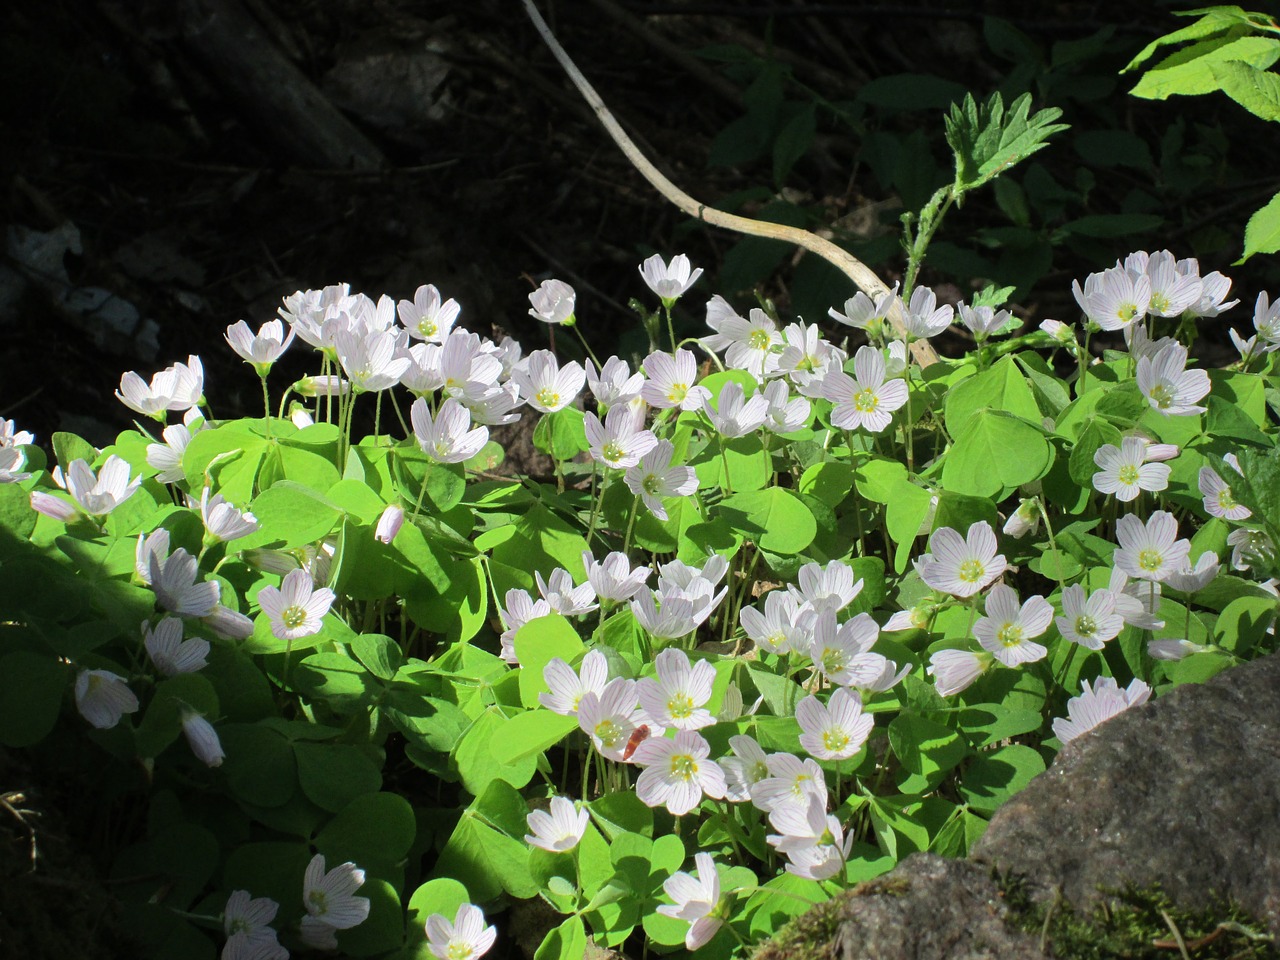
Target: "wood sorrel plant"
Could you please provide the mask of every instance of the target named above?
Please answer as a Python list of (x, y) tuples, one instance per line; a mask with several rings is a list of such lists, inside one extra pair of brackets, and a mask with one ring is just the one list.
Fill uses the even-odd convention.
[[(430, 286), (394, 309), (337, 286), (286, 298), (282, 328), (230, 329), (229, 340), (263, 380), (294, 334), (321, 352), (320, 374), (284, 388), (274, 416), (218, 421), (203, 413), (204, 378), (197, 357), (146, 380), (126, 373), (120, 399), (160, 423), (125, 432), (101, 452), (69, 433), (54, 435), (52, 470), (31, 437), (3, 423), (1, 735), (7, 746), (64, 749), (88, 736), (113, 786), (149, 815), (107, 845), (131, 924), (170, 955), (242, 957), (337, 947), (353, 956), (479, 955), (501, 935), (505, 907), (540, 896), (564, 917), (545, 933), (544, 956), (580, 957), (586, 942), (738, 954), (803, 909), (921, 849), (963, 856), (992, 813), (1072, 739), (1124, 708), (1272, 649), (1280, 480), (1273, 415), (1277, 323), (1265, 293), (1229, 369), (1200, 370), (1178, 338), (1229, 309), (1227, 280), (1165, 252), (1136, 254), (1075, 286), (1084, 320), (1021, 333), (991, 305), (959, 307), (979, 346), (922, 370), (876, 321), (890, 305), (855, 299), (831, 315), (854, 340), (710, 299), (703, 339), (587, 366), (476, 337)], [(494, 475), (502, 454), (488, 427), (536, 416), (535, 442), (557, 460), (554, 479)], [(901, 312), (917, 337), (936, 335), (958, 316), (921, 287)], [(691, 279), (658, 275), (644, 272), (664, 310), (688, 307)], [(387, 408), (399, 430), (353, 437), (353, 407)], [(548, 323), (574, 316), (533, 298)], [(1099, 359), (1081, 341), (1111, 336)]]

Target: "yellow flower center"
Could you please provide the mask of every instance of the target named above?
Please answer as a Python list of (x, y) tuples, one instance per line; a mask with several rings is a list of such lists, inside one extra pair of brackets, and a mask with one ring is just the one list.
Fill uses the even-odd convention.
[(842, 730), (829, 730), (823, 732), (822, 739), (825, 749), (831, 752), (841, 752), (846, 749), (850, 742), (850, 737)]
[(996, 638), (1004, 647), (1011, 647), (1019, 645), (1022, 641), (1023, 630), (1017, 623), (1006, 623), (997, 631)]
[(958, 575), (959, 579), (966, 583), (977, 583), (983, 579), (985, 572), (985, 567), (983, 563), (975, 559), (970, 559), (962, 562), (958, 570)]
[(307, 612), (304, 608), (294, 605), (285, 609), (281, 615), (281, 621), (287, 628), (294, 629), (298, 628), (304, 625), (307, 619)]
[(698, 771), (698, 763), (692, 755), (677, 755), (672, 756), (670, 764), (670, 772), (672, 777), (688, 781), (693, 779)]
[(1163, 565), (1163, 556), (1159, 551), (1152, 549), (1146, 549), (1139, 551), (1137, 558), (1139, 567), (1146, 572), (1155, 572), (1161, 569)]
[(551, 387), (545, 387), (538, 391), (535, 398), (541, 406), (553, 408), (560, 406), (560, 394)]
[(688, 385), (684, 383), (676, 383), (671, 385), (670, 390), (666, 398), (675, 405), (681, 403), (685, 400), (688, 390)]
[(821, 661), (824, 673), (829, 676), (838, 673), (844, 669), (846, 665), (846, 657), (844, 651), (829, 648), (824, 650), (821, 656)]
[(855, 394), (853, 401), (854, 407), (858, 412), (867, 413), (874, 412), (877, 408), (880, 400), (872, 388), (868, 387)]
[(1095, 620), (1091, 616), (1085, 615), (1081, 615), (1076, 619), (1075, 626), (1075, 631), (1079, 636), (1087, 638), (1093, 636), (1096, 632), (1098, 628)]
[(1138, 467), (1127, 463), (1118, 470), (1118, 479), (1120, 483), (1127, 485), (1137, 485), (1140, 476)]
[(624, 450), (619, 444), (614, 441), (609, 441), (603, 446), (602, 453), (602, 458), (611, 463), (621, 460), (626, 455)]
[(1137, 306), (1133, 303), (1126, 303), (1118, 306), (1116, 317), (1125, 323), (1131, 322), (1137, 313)]
[(622, 729), (617, 723), (610, 719), (606, 719), (596, 725), (595, 732), (596, 736), (606, 748), (614, 748), (622, 738)]
[(1150, 400), (1154, 402), (1159, 409), (1167, 409), (1172, 403), (1173, 398), (1167, 386), (1163, 384), (1156, 384), (1151, 389), (1149, 395)]
[(1231, 492), (1230, 488), (1224, 488), (1218, 492), (1217, 498), (1219, 507), (1225, 511), (1235, 509), (1238, 505)]
[(676, 719), (684, 719), (692, 716), (694, 709), (694, 705), (691, 699), (687, 694), (681, 693), (676, 693), (667, 703), (667, 709), (671, 718)]
[(753, 330), (748, 338), (748, 343), (751, 348), (758, 350), (767, 350), (771, 345), (771, 339), (769, 333), (764, 330)]
[(438, 326), (433, 320), (424, 317), (417, 326), (417, 330), (424, 338), (428, 338), (434, 336), (438, 330)]
[(1153, 293), (1149, 302), (1149, 308), (1151, 312), (1161, 314), (1167, 311), (1170, 305), (1169, 298), (1162, 292), (1157, 293)]
[(474, 948), (470, 943), (454, 940), (447, 947), (446, 952), (448, 960), (470, 960), (474, 955)]
[(644, 477), (641, 484), (644, 491), (650, 495), (655, 497), (661, 494), (662, 490), (662, 480), (657, 474), (649, 474)]

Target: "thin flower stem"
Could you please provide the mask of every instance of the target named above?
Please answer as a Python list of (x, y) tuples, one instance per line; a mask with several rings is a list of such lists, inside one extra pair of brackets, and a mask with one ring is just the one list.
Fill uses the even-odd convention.
[(411, 438), (414, 434), (406, 422), (400, 409), (394, 393), (388, 390), (392, 408), (404, 432), (406, 438)]
[(584, 348), (596, 366), (597, 370), (601, 369), (601, 364), (599, 360), (581, 332), (579, 326), (575, 323), (572, 328), (578, 337)]
[(265, 437), (269, 442), (272, 438), (271, 427), (271, 408), (266, 376), (265, 374), (260, 377), (262, 389), (264, 406)]
[(586, 536), (586, 542), (590, 545), (602, 507), (603, 500), (611, 477), (610, 473), (606, 470), (603, 475), (601, 482), (599, 493), (595, 500), (592, 511)]
[(678, 346), (674, 331), (673, 321), (670, 304), (664, 300), (663, 303), (664, 312), (671, 344), (672, 346), (672, 355), (676, 353)]
[(1056, 543), (1052, 522), (1043, 501), (1037, 496), (1036, 501), (1038, 510), (1045, 524), (1050, 546), (1054, 554), (1055, 564), (1055, 578), (1058, 582), (1060, 588), (1065, 588), (1065, 580), (1062, 574), (1062, 565), (1061, 554)]
[(631, 538), (640, 500), (640, 496), (636, 495), (633, 500), (624, 537), (622, 552), (625, 555), (629, 555), (629, 549)]
[(379, 437), (380, 433), (380, 413), (383, 395), (383, 391), (378, 391), (376, 395), (375, 402), (374, 439), (375, 445), (380, 445)]

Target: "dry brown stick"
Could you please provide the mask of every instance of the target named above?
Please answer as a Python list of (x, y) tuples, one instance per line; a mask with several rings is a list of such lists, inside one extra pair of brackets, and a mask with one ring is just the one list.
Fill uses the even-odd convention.
[[(793, 243), (817, 255), (842, 271), (862, 291), (874, 298), (888, 291), (888, 287), (872, 270), (843, 248), (811, 232), (786, 225), (756, 220), (727, 213), (700, 203), (673, 183), (643, 155), (553, 35), (531, 0), (522, 0), (528, 15), (560, 64), (610, 135), (632, 164), (664, 197), (688, 215), (710, 224), (742, 234)], [(926, 339), (911, 342), (912, 354), (923, 369), (939, 359)], [(906, 333), (899, 304), (895, 302), (888, 319), (895, 332), (905, 338)]]

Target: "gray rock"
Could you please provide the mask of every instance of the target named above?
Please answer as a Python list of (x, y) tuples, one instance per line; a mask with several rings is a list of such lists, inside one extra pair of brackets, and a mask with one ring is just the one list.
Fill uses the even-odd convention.
[[(933, 854), (914, 854), (885, 876), (862, 884), (845, 897), (815, 909), (758, 953), (754, 960), (787, 960), (815, 956), (856, 960), (1047, 960), (1036, 939), (1009, 927), (1004, 920), (1007, 910), (1000, 897), (989, 867), (962, 860), (946, 859)], [(829, 951), (812, 949), (825, 942), (830, 944)]]
[(1049, 900), (1057, 886), (1066, 900), (1084, 910), (1102, 898), (1097, 888), (1148, 887), (1159, 883), (1174, 902), (1186, 908), (1204, 907), (1209, 894), (1227, 895), (1280, 935), (1280, 656), (1272, 655), (1222, 673), (1203, 684), (1184, 686), (1146, 704), (1123, 713), (1066, 746), (1049, 769), (996, 813), (985, 835), (970, 853), (976, 860), (1024, 875), (1034, 899)]

